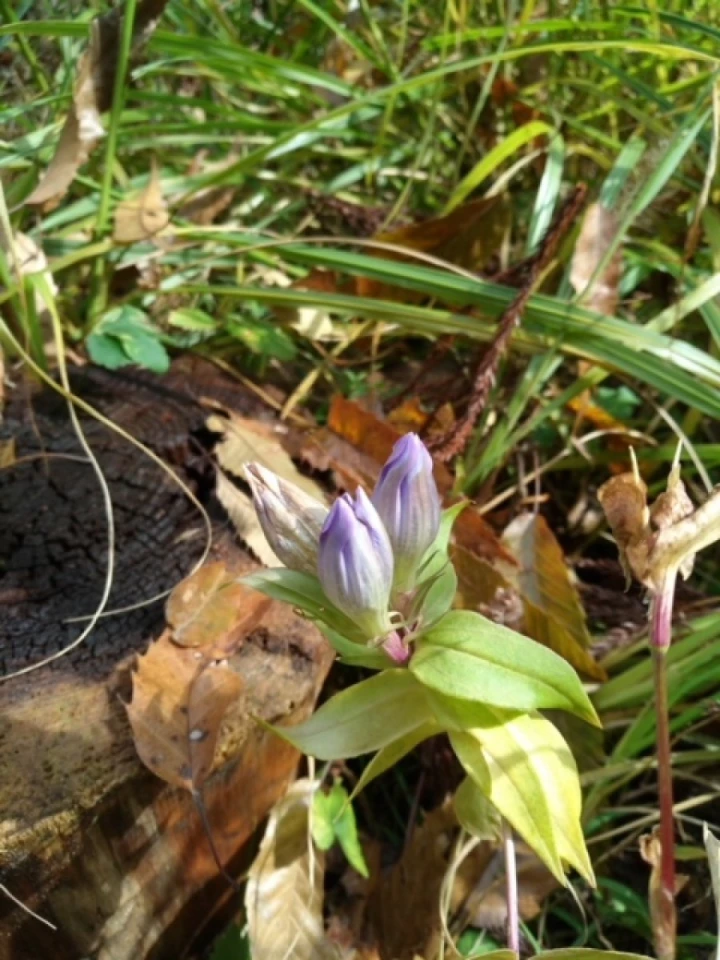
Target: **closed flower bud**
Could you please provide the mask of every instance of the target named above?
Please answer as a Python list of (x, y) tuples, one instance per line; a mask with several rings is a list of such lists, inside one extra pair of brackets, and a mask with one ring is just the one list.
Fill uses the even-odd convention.
[(372, 501), (387, 530), (393, 550), (395, 577), (393, 587), (395, 593), (406, 593), (414, 587), (418, 568), (426, 552), (438, 536), (441, 508), (440, 499), (434, 478), (432, 458), (417, 434), (407, 434), (396, 443), (389, 459), (384, 467), (372, 497)]
[(369, 639), (382, 638), (391, 630), (388, 607), (393, 576), (393, 554), (387, 533), (372, 503), (362, 489), (358, 489), (355, 501), (347, 494), (337, 500), (331, 509), (321, 533), (318, 560), (318, 574), (325, 593), (332, 603), (352, 619), (365, 633)]
[(329, 512), (326, 506), (306, 493), (294, 484), (285, 480), (255, 462), (245, 466), (245, 474), (251, 488), (256, 513), (268, 543), (280, 561), (290, 569), (316, 575), (320, 534)]

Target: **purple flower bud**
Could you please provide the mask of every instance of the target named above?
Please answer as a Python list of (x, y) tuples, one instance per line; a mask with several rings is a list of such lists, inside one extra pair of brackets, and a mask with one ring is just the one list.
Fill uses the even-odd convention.
[(418, 568), (426, 552), (436, 539), (439, 530), (441, 508), (440, 499), (434, 478), (432, 458), (424, 445), (417, 435), (411, 433), (402, 437), (395, 445), (391, 455), (384, 467), (372, 497), (373, 502), (387, 530), (394, 553), (395, 566), (394, 593), (406, 593), (414, 587)]
[(331, 509), (320, 536), (318, 560), (318, 574), (325, 593), (332, 603), (355, 621), (371, 640), (382, 637), (391, 630), (388, 607), (393, 576), (393, 555), (388, 535), (372, 503), (362, 489), (358, 489), (355, 501), (347, 494), (337, 500)]
[(289, 568), (314, 575), (317, 571), (317, 558), (320, 533), (329, 511), (327, 507), (298, 487), (256, 463), (248, 463), (245, 468), (245, 475), (251, 489), (256, 513), (268, 543), (279, 560)]

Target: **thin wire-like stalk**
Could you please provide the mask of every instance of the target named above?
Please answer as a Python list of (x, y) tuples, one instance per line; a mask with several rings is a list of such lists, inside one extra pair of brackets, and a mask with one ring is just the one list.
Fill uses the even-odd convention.
[(675, 901), (675, 850), (672, 773), (667, 670), (667, 653), (671, 640), (675, 576), (667, 578), (653, 598), (650, 619), (650, 637), (653, 661), (656, 717), (656, 738), (661, 849), (659, 897), (656, 906), (657, 915), (654, 919), (656, 948), (659, 960), (675, 960), (675, 938), (677, 921)]
[(507, 909), (507, 947), (519, 955), (520, 939), (518, 889), (515, 842), (512, 828), (507, 821), (503, 821), (503, 839), (505, 866)]

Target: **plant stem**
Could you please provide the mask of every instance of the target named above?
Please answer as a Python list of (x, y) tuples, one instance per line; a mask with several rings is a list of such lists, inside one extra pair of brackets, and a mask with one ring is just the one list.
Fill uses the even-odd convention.
[(661, 860), (660, 867), (660, 886), (655, 927), (656, 949), (660, 960), (674, 960), (675, 952), (676, 917), (675, 896), (675, 854), (672, 768), (669, 717), (667, 670), (667, 652), (670, 647), (675, 579), (674, 575), (668, 578), (652, 600), (650, 637), (653, 659), (656, 715), (656, 737), (660, 823)]
[(508, 822), (503, 820), (503, 835), (506, 882), (507, 914), (507, 947), (519, 955), (520, 942), (519, 929), (518, 888), (517, 876), (515, 842), (512, 828)]

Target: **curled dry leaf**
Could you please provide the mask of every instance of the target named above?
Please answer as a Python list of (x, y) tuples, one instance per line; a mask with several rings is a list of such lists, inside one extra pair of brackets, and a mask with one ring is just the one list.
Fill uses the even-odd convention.
[(516, 585), (524, 607), (524, 632), (563, 657), (579, 671), (598, 681), (606, 679), (605, 671), (596, 662), (589, 651), (591, 640), (587, 627), (585, 613), (573, 578), (567, 565), (560, 545), (542, 516), (526, 513), (513, 520), (503, 533), (503, 541), (519, 563), (519, 569), (508, 571), (508, 576)]
[(271, 603), (267, 598), (236, 580), (227, 570), (224, 563), (217, 561), (203, 566), (174, 589), (166, 603), (166, 618), (170, 628), (173, 642), (184, 647), (201, 648), (206, 656), (216, 658), (226, 657), (232, 654), (245, 636), (255, 628)]
[(241, 680), (228, 665), (226, 658), (236, 650), (244, 638), (258, 623), (269, 605), (266, 598), (233, 580), (222, 562), (216, 562), (202, 567), (175, 588), (167, 603), (167, 618), (170, 626), (139, 660), (133, 678), (133, 697), (126, 707), (139, 757), (151, 771), (170, 784), (197, 791), (211, 771), (217, 742), (226, 711), (241, 691)]
[(665, 493), (661, 494), (651, 508), (647, 506), (646, 489), (635, 468), (633, 472), (612, 478), (599, 489), (598, 495), (617, 543), (622, 562), (627, 572), (656, 594), (669, 579), (674, 580), (678, 571), (686, 578), (691, 573), (696, 553), (720, 539), (720, 488), (715, 488), (702, 505), (695, 509), (680, 477), (678, 464), (672, 467)]
[(621, 562), (629, 585), (633, 576), (643, 583), (646, 574), (648, 550), (648, 539), (650, 515), (647, 503), (647, 487), (635, 468), (632, 472), (624, 473), (612, 478), (602, 485), (598, 491), (598, 498), (607, 518), (608, 523), (617, 544)]
[(281, 960), (286, 957), (295, 960), (337, 960), (338, 953), (325, 937), (322, 917), (324, 859), (312, 846), (309, 820), (316, 783), (306, 778), (295, 782), (284, 797), (272, 810), (258, 854), (249, 872), (245, 896), (245, 904), (252, 960)]
[(581, 295), (583, 304), (596, 312), (611, 316), (615, 314), (619, 298), (619, 287), (622, 271), (622, 252), (618, 248), (612, 255), (608, 263), (598, 276), (594, 277), (596, 271), (606, 255), (617, 234), (618, 228), (616, 215), (598, 202), (591, 205), (587, 210), (577, 242), (571, 265), (570, 281), (577, 294)]
[(147, 186), (138, 196), (127, 198), (121, 201), (116, 208), (113, 235), (115, 242), (122, 244), (130, 244), (149, 239), (163, 230), (169, 223), (168, 209), (162, 193), (162, 188), (156, 163), (153, 159), (150, 177)]
[[(73, 100), (52, 160), (37, 186), (27, 199), (26, 204), (41, 205), (57, 201), (66, 193), (78, 170), (85, 162), (104, 132), (100, 117), (111, 105), (117, 68), (119, 44), (123, 21), (122, 12), (116, 9), (91, 22), (88, 49), (80, 58), (73, 93)], [(153, 28), (168, 0), (141, 0), (137, 7), (133, 24), (133, 35), (135, 40)]]
[(144, 764), (156, 775), (172, 785), (196, 791), (200, 788), (211, 771), (218, 737), (226, 710), (241, 691), (241, 680), (227, 665), (226, 661), (211, 661), (195, 650), (179, 647), (170, 639), (170, 632), (166, 631), (138, 661), (137, 671), (133, 674), (133, 696), (127, 710), (137, 751)]
[[(651, 868), (649, 883), (649, 901), (651, 922), (656, 950), (659, 957), (675, 956), (676, 934), (676, 912), (664, 909), (663, 902), (666, 895), (661, 876), (662, 847), (658, 829), (656, 828), (652, 833), (641, 836), (639, 840), (639, 850), (642, 858)], [(680, 892), (687, 883), (688, 877), (683, 874), (675, 877), (675, 893)]]

